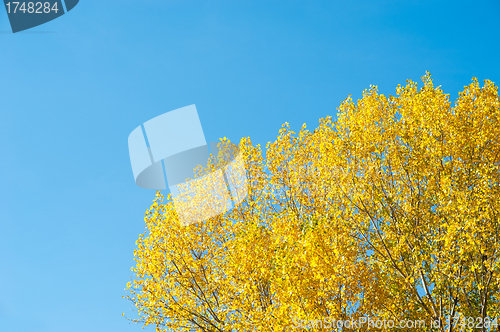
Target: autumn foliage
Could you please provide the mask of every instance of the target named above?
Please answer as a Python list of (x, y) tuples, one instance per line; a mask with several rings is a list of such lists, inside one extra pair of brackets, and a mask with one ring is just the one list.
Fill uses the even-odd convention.
[[(500, 107), (498, 88), (487, 80), (482, 88), (475, 78), (454, 104), (427, 74), (420, 89), (411, 80), (396, 89), (396, 96), (383, 96), (372, 86), (356, 104), (348, 97), (338, 109), (337, 119), (323, 118), (312, 132), (304, 125), (297, 134), (285, 124), (274, 142), (268, 143), (264, 160), (261, 147), (244, 138), (234, 150), (243, 157), (248, 181), (248, 196), (243, 202), (225, 214), (188, 226), (181, 226), (171, 199), (158, 193), (145, 217), (146, 229), (137, 241), (135, 275), (127, 287), (138, 314), (136, 321), (155, 326), (161, 331), (306, 331), (304, 326), (295, 328), (294, 321), (341, 320), (375, 317), (397, 320), (425, 320), (427, 331), (500, 330), (494, 326), (479, 328), (449, 323), (452, 317), (494, 318), (500, 316)], [(385, 329), (366, 325), (361, 328), (343, 328), (316, 326), (317, 331), (377, 331)], [(221, 167), (214, 157), (205, 171)], [(232, 145), (226, 140), (222, 140), (223, 153)]]

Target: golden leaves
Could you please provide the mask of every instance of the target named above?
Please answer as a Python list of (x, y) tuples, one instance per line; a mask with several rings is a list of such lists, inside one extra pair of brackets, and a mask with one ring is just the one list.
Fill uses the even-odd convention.
[[(340, 104), (337, 120), (326, 116), (312, 132), (304, 125), (297, 134), (285, 122), (275, 141), (267, 144), (265, 161), (260, 146), (253, 146), (249, 138), (242, 139), (239, 146), (248, 181), (248, 196), (243, 203), (227, 213), (188, 227), (181, 227), (170, 197), (164, 203), (159, 191), (145, 216), (146, 230), (137, 240), (135, 278), (127, 285), (142, 321), (159, 329), (225, 331), (287, 331), (294, 316), (307, 321), (321, 318), (346, 319), (368, 316), (392, 319), (431, 319), (437, 315), (444, 320), (454, 314), (497, 317), (500, 310), (499, 214), (500, 208), (500, 159), (499, 124), (500, 106), (497, 87), (488, 80), (481, 88), (475, 78), (452, 107), (447, 94), (434, 85), (428, 72), (422, 79), (423, 88), (410, 81), (396, 89), (396, 96), (383, 96), (374, 86), (363, 92), (363, 98), (355, 104), (350, 97)], [(229, 140), (223, 138), (223, 153), (230, 153)], [(210, 164), (206, 167), (213, 169), (221, 165)]]

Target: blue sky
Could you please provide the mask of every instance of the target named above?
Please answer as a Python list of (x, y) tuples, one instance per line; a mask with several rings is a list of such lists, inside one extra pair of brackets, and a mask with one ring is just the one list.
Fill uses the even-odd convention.
[(282, 124), (288, 121), (295, 130), (305, 123), (314, 128), (321, 116), (335, 115), (337, 106), (351, 93), (355, 100), (373, 83), (383, 94), (395, 94), (395, 87), (409, 79), (416, 81), (429, 69), (436, 83), (455, 99), (472, 77), (500, 82), (500, 1), (286, 1), (230, 0), (226, 1), (152, 0), (82, 0), (71, 12), (51, 22), (25, 32), (12, 35), (5, 10), (0, 11), (0, 332), (140, 331), (140, 325), (131, 325), (120, 314), (132, 315), (131, 304), (123, 298), (125, 285), (130, 279), (135, 241), (144, 229), (143, 214), (154, 198), (154, 191), (135, 186), (128, 154), (127, 137), (134, 128), (157, 115), (195, 103), (208, 141), (225, 136), (236, 142), (246, 135), (262, 145), (275, 138)]

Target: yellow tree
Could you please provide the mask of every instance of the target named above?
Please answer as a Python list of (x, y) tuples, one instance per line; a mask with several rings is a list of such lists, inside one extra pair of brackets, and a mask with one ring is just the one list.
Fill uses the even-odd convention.
[(426, 74), (421, 90), (411, 81), (404, 87), (398, 87), (396, 96), (385, 97), (371, 87), (355, 105), (349, 97), (340, 107), (337, 122), (326, 116), (312, 133), (304, 126), (297, 135), (285, 124), (274, 142), (267, 144), (265, 161), (260, 146), (254, 146), (247, 137), (236, 147), (226, 140), (221, 141), (221, 153), (197, 173), (209, 182), (189, 182), (202, 194), (187, 196), (188, 206), (206, 206), (208, 191), (218, 187), (207, 175), (214, 174), (237, 154), (243, 159), (248, 193), (247, 198), (230, 211), (187, 226), (181, 224), (179, 205), (158, 193), (151, 208), (146, 212), (146, 232), (137, 240), (135, 277), (127, 286), (139, 315), (138, 321), (156, 326), (157, 330), (196, 331), (280, 331), (316, 329), (330, 331), (389, 330), (388, 326), (351, 325), (337, 326), (333, 321), (359, 321), (363, 317), (399, 320), (424, 320), (427, 324), (420, 330), (471, 330), (471, 322), (463, 320), (454, 325), (449, 323), (453, 316), (474, 317), (474, 329), (499, 313), (499, 231), (498, 208), (499, 164), (498, 119), (500, 110), (497, 86), (487, 80), (481, 89), (476, 79), (466, 88), (452, 108), (448, 98)]

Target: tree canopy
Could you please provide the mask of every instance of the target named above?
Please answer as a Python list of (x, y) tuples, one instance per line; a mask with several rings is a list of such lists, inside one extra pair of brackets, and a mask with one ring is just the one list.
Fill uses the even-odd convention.
[[(188, 226), (180, 225), (171, 196), (163, 198), (159, 191), (145, 217), (146, 229), (136, 242), (134, 276), (126, 288), (139, 316), (135, 321), (156, 326), (158, 331), (307, 331), (306, 322), (322, 322), (312, 327), (326, 331), (382, 331), (390, 328), (371, 326), (328, 327), (326, 318), (343, 321), (371, 317), (389, 320), (424, 320), (426, 325), (420, 331), (499, 331), (497, 326), (472, 325), (458, 319), (451, 325), (452, 317), (472, 317), (484, 322), (500, 315), (500, 103), (497, 86), (487, 79), (482, 87), (475, 78), (453, 103), (426, 73), (421, 89), (412, 81), (397, 87), (395, 96), (385, 96), (372, 86), (355, 104), (349, 96), (339, 107), (336, 120), (326, 116), (312, 132), (304, 125), (297, 134), (285, 123), (275, 141), (267, 144), (264, 159), (261, 147), (245, 137), (236, 148), (227, 140), (221, 140), (221, 153), (236, 152), (244, 159), (248, 192), (246, 199), (227, 213)], [(200, 174), (216, 170), (224, 158), (214, 159)]]

